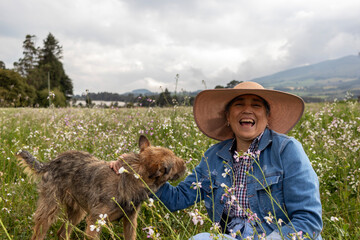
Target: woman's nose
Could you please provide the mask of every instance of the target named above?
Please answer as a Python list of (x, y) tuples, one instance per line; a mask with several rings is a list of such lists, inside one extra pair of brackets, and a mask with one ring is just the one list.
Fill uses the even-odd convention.
[(242, 113), (252, 113), (253, 111), (251, 105), (244, 105), (244, 107), (242, 111)]

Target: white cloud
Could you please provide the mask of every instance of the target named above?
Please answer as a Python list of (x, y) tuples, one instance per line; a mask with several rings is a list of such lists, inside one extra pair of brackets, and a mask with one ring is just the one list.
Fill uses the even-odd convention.
[(296, 66), (357, 53), (360, 49), (360, 23), (357, 16), (360, 11), (360, 2), (355, 0), (336, 1), (332, 0), (307, 0), (297, 1), (277, 0), (269, 1), (263, 0), (243, 1), (231, 0), (227, 1), (215, 0), (204, 1), (196, 0), (171, 1), (165, 0), (152, 1), (144, 0), (106, 0), (102, 1), (90, 0), (68, 0), (58, 1), (36, 0), (16, 0), (12, 1), (0, 0), (0, 9), (5, 9), (0, 16), (0, 58), (9, 67), (22, 56), (22, 43), (27, 33), (37, 35), (37, 45), (41, 45), (44, 38), (50, 31), (63, 46), (64, 55), (63, 62), (67, 73), (73, 81), (76, 93), (80, 93), (88, 89), (92, 91), (126, 92), (139, 88), (147, 88), (152, 91), (160, 91), (160, 86), (166, 87), (172, 92), (175, 88), (175, 75), (180, 74), (177, 89), (190, 91), (204, 88), (203, 79), (209, 89), (217, 85), (224, 85), (233, 79), (247, 80)]

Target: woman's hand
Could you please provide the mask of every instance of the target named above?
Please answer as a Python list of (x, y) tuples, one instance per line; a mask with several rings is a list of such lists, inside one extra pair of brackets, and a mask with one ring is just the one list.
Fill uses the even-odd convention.
[(120, 174), (119, 171), (120, 167), (121, 169), (122, 164), (122, 160), (120, 159), (121, 160), (114, 161), (110, 161), (109, 164), (110, 168), (114, 171), (117, 173), (115, 174)]
[(110, 168), (114, 171), (117, 173), (115, 174), (120, 174), (119, 171), (119, 169), (123, 166), (123, 162), (125, 158), (129, 155), (131, 154), (123, 153), (125, 154), (120, 155), (119, 160), (115, 161), (110, 161), (109, 164)]

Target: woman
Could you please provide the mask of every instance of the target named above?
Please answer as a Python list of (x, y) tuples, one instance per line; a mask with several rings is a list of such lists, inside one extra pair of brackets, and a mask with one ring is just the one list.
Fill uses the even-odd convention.
[[(312, 239), (321, 239), (320, 233), (322, 228), (321, 207), (318, 179), (300, 143), (294, 139), (284, 135), (293, 128), (302, 116), (304, 108), (304, 103), (302, 99), (294, 95), (278, 91), (265, 89), (260, 85), (254, 82), (243, 82), (231, 89), (220, 89), (206, 90), (199, 93), (195, 100), (194, 107), (194, 118), (200, 130), (209, 137), (221, 141), (208, 149), (199, 164), (187, 178), (177, 186), (173, 187), (168, 183), (161, 187), (156, 194), (163, 203), (172, 211), (186, 208), (201, 200), (204, 200), (209, 217), (227, 235), (219, 239), (243, 239), (247, 237), (257, 239), (291, 239), (297, 235), (308, 236)], [(209, 233), (195, 235), (192, 239), (212, 239)], [(194, 183), (202, 188), (194, 188)]]

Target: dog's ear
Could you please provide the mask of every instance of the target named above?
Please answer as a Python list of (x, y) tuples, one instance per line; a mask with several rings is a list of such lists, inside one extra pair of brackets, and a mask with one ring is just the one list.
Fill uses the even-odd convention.
[(139, 138), (139, 147), (141, 152), (151, 145), (149, 141), (146, 137), (147, 136), (141, 135)]

